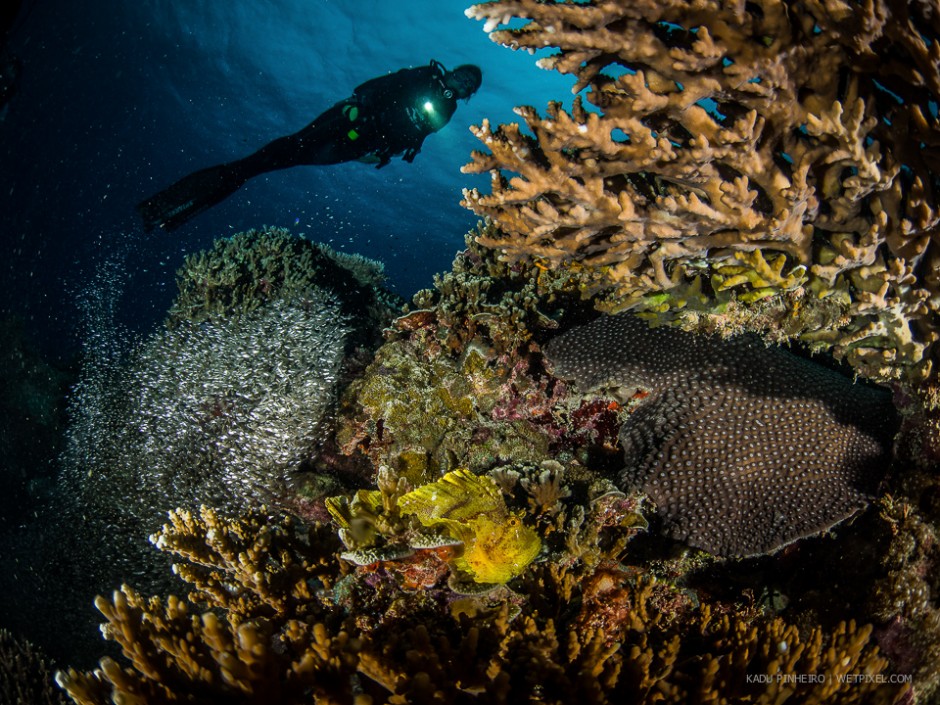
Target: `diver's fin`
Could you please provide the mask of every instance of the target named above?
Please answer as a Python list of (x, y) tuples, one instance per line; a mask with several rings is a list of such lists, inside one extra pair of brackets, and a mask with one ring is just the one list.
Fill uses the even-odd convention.
[(157, 227), (169, 231), (178, 227), (193, 217), (217, 204), (235, 192), (247, 180), (234, 165), (223, 164), (198, 171), (185, 177), (171, 186), (140, 203), (136, 207), (143, 220), (145, 228), (148, 232)]

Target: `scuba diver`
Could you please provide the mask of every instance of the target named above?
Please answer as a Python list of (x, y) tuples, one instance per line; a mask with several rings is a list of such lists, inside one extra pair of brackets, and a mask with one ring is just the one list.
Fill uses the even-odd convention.
[(332, 106), (299, 132), (275, 140), (243, 159), (201, 170), (187, 176), (136, 206), (147, 232), (157, 227), (170, 231), (231, 195), (250, 179), (262, 173), (302, 165), (325, 165), (357, 160), (375, 164), (378, 169), (388, 164), (393, 156), (402, 155), (403, 160), (410, 163), (420, 151), (424, 138), (445, 127), (456, 110), (458, 99), (469, 99), (482, 84), (482, 71), (475, 65), (461, 65), (450, 71), (433, 59), (428, 66), (400, 70), (394, 73), (372, 79), (358, 86), (350, 97)]

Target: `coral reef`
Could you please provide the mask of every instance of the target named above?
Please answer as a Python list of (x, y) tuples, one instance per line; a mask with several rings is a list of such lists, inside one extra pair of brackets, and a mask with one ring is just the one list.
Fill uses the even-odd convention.
[[(932, 693), (934, 554), (924, 522), (928, 506), (907, 509), (883, 496), (851, 523), (822, 538), (801, 540), (770, 556), (739, 561), (721, 560), (661, 538), (640, 495), (618, 490), (608, 479), (624, 472), (618, 434), (657, 394), (609, 387), (586, 394), (549, 374), (541, 346), (556, 334), (554, 321), (581, 315), (566, 273), (497, 262), (495, 252), (471, 242), (450, 273), (416, 298), (420, 308), (395, 320), (374, 363), (345, 392), (337, 414), (337, 441), (310, 464), (322, 498), (288, 505), (311, 517), (333, 517), (334, 527), (284, 517), (275, 511), (238, 509), (239, 517), (177, 511), (151, 541), (177, 557), (176, 574), (185, 580), (188, 599), (146, 598), (129, 587), (97, 603), (108, 620), (105, 633), (125, 651), (124, 663), (106, 658), (94, 673), (64, 672), (58, 678), (78, 703), (101, 703), (134, 695), (140, 703), (191, 702), (623, 702), (752, 701), (909, 703)], [(493, 527), (473, 523), (482, 516), (498, 524), (514, 517), (537, 537), (541, 549), (531, 561), (479, 583), (465, 561), (468, 544)], [(741, 340), (729, 344), (773, 356), (779, 353)], [(628, 351), (616, 340), (606, 347), (629, 365)], [(925, 488), (909, 487), (907, 493), (929, 496), (929, 476), (919, 473)], [(496, 546), (494, 566), (508, 557)], [(708, 379), (697, 369), (691, 383)], [(885, 560), (859, 560), (871, 552)], [(547, 345), (553, 363), (557, 343)], [(679, 333), (659, 328), (650, 335)]]
[(312, 288), (334, 291), (343, 315), (357, 326), (357, 334), (375, 344), (375, 331), (380, 330), (388, 321), (390, 314), (399, 308), (402, 302), (383, 288), (385, 277), (382, 263), (359, 256), (336, 252), (325, 244), (312, 242), (285, 229), (266, 226), (260, 230), (252, 230), (214, 241), (212, 249), (188, 255), (176, 275), (178, 294), (170, 310), (167, 323), (170, 327), (180, 322), (198, 323), (248, 312), (276, 300), (302, 300)]
[[(940, 140), (937, 6), (935, 2), (723, 2), (544, 2), (540, 0), (501, 0), (473, 5), (466, 14), (485, 21), (492, 40), (513, 48), (559, 50), (539, 60), (540, 66), (576, 77), (575, 92), (588, 86), (587, 107), (578, 95), (570, 112), (554, 101), (543, 118), (531, 107), (516, 108), (529, 132), (515, 124), (474, 128), (490, 152), (475, 152), (466, 172), (492, 174), (492, 193), (465, 192), (465, 205), (499, 226), (479, 238), (511, 263), (526, 259), (548, 268), (571, 268), (581, 290), (609, 312), (632, 308), (692, 329), (759, 330), (777, 339), (798, 338), (816, 349), (827, 348), (873, 380), (898, 380), (919, 389), (922, 404), (935, 405), (940, 297), (936, 153)], [(523, 20), (512, 28), (500, 28), (514, 18)]]
[(80, 478), (78, 490), (89, 506), (126, 507), (131, 516), (141, 520), (142, 507), (121, 500), (124, 494), (144, 497), (151, 531), (169, 508), (209, 502), (219, 508), (241, 506), (249, 500), (274, 502), (284, 492), (285, 482), (315, 454), (327, 435), (329, 418), (350, 348), (376, 339), (377, 330), (388, 321), (392, 310), (383, 303), (388, 297), (375, 288), (379, 270), (360, 262), (355, 273), (343, 268), (326, 249), (280, 230), (265, 228), (218, 241), (210, 252), (190, 256), (178, 274), (180, 293), (164, 326), (111, 371), (101, 399), (85, 399), (82, 389), (103, 386), (83, 383), (75, 400), (81, 412), (72, 431), (72, 464)]
[(0, 701), (5, 705), (65, 705), (68, 701), (64, 694), (55, 687), (52, 671), (39, 651), (27, 641), (15, 638), (12, 634), (4, 629), (0, 629)]
[[(541, 542), (538, 534), (524, 523), (522, 516), (509, 510), (496, 483), (489, 478), (477, 476), (463, 468), (447, 474), (438, 481), (424, 485), (403, 494), (395, 493), (387, 503), (381, 490), (357, 492), (351, 503), (340, 496), (327, 501), (328, 508), (340, 527), (340, 536), (348, 547), (360, 549), (342, 556), (360, 565), (370, 565), (381, 560), (395, 560), (412, 557), (415, 551), (430, 551), (443, 560), (442, 548), (459, 580), (488, 584), (502, 584), (519, 575), (539, 553)], [(413, 517), (425, 530), (412, 531), (403, 546), (386, 546), (379, 550), (372, 549), (377, 531), (363, 532), (362, 528), (353, 526), (366, 520), (377, 525), (386, 503), (391, 511), (383, 522), (393, 533), (402, 519)]]
[[(576, 91), (591, 88), (570, 110), (519, 108), (531, 135), (518, 125), (476, 128), (491, 153), (475, 153), (467, 171), (492, 173), (493, 194), (466, 192), (466, 204), (486, 218), (448, 272), (391, 323), (392, 298), (378, 290), (381, 269), (272, 228), (240, 234), (188, 259), (178, 275), (180, 294), (164, 326), (125, 359), (107, 359), (79, 389), (61, 523), (103, 544), (109, 570), (126, 584), (97, 603), (114, 656), (58, 673), (55, 680), (79, 705), (199, 703), (682, 703), (689, 702), (912, 703), (937, 698), (940, 651), (940, 481), (928, 458), (940, 458), (937, 418), (901, 419), (906, 433), (889, 468), (895, 416), (888, 394), (743, 335), (724, 341), (642, 321), (722, 334), (750, 331), (831, 351), (868, 377), (892, 383), (898, 403), (940, 411), (936, 212), (940, 9), (929, 2), (742, 1), (497, 0), (470, 8), (497, 41), (526, 49), (558, 48), (542, 65), (577, 77)], [(183, 504), (149, 540), (183, 583), (152, 580), (160, 559), (111, 559), (154, 529), (158, 512)], [(571, 329), (596, 307), (617, 313)], [(72, 570), (103, 574), (83, 553)], [(368, 362), (382, 327), (385, 343)]]
[(96, 603), (107, 619), (103, 634), (121, 644), (127, 666), (106, 658), (94, 673), (60, 672), (56, 680), (79, 705), (130, 702), (149, 704), (176, 702), (306, 702), (413, 703), (564, 702), (629, 703), (682, 702), (718, 699), (792, 699), (799, 702), (902, 702), (910, 687), (890, 680), (886, 661), (870, 643), (871, 628), (842, 623), (829, 634), (814, 628), (803, 633), (779, 619), (745, 618), (691, 605), (676, 588), (603, 562), (592, 567), (541, 565), (517, 581), (515, 593), (441, 600), (426, 591), (407, 592), (377, 577), (369, 586), (340, 576), (341, 566), (328, 556), (333, 546), (321, 527), (302, 527), (261, 513), (229, 521), (205, 509), (200, 517), (176, 512), (154, 541), (192, 566), (178, 572), (197, 586), (190, 597), (203, 611), (193, 614), (185, 601), (145, 599), (128, 587)]
[[(262, 502), (279, 505), (294, 500), (288, 485), (305, 472), (328, 440), (336, 397), (346, 379), (365, 365), (394, 311), (385, 302), (389, 297), (373, 287), (378, 268), (345, 257), (353, 272), (316, 245), (277, 229), (240, 234), (216, 245), (207, 256), (190, 258), (178, 277), (182, 293), (166, 323), (144, 340), (132, 341), (111, 320), (124, 272), (120, 260), (106, 267), (83, 301), (88, 316), (87, 349), (80, 380), (70, 399), (70, 419), (59, 479), (33, 521), (2, 546), (12, 566), (0, 586), (0, 609), (9, 625), (28, 635), (54, 657), (88, 652), (88, 639), (98, 639), (87, 606), (93, 595), (133, 577), (139, 588), (157, 593), (167, 589), (165, 558), (145, 542), (171, 508), (208, 502), (222, 509)], [(267, 276), (272, 284), (258, 289), (257, 282)], [(20, 608), (26, 599), (34, 608), (27, 613)], [(50, 567), (55, 565), (56, 579), (47, 578)]]
[(650, 392), (624, 423), (619, 438), (625, 454), (625, 467), (619, 476), (622, 489), (644, 491), (655, 502), (664, 521), (663, 533), (719, 555), (750, 555), (771, 552), (799, 538), (823, 531), (863, 508), (887, 472), (891, 441), (897, 426), (889, 393), (855, 383), (830, 370), (744, 335), (729, 340), (696, 335), (668, 327), (652, 328), (631, 314), (604, 317), (552, 339), (545, 350), (556, 375), (574, 380), (583, 392), (609, 387)]

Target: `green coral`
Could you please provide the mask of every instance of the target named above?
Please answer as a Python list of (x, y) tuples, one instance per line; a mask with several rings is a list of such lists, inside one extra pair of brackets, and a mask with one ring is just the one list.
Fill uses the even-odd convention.
[(307, 240), (282, 228), (265, 227), (260, 230), (251, 230), (216, 240), (211, 249), (188, 255), (177, 273), (178, 295), (170, 311), (168, 326), (187, 321), (195, 323), (252, 311), (275, 299), (302, 300), (311, 290), (325, 289), (336, 293), (344, 314), (368, 320), (374, 328), (387, 324), (391, 313), (400, 307), (400, 301), (382, 288), (384, 273), (382, 264), (359, 256), (335, 252), (329, 246)]
[(387, 465), (418, 485), (462, 465), (480, 471), (508, 459), (536, 460), (547, 456), (550, 438), (525, 418), (502, 422), (493, 419), (492, 414), (511, 372), (507, 365), (491, 359), (485, 362), (473, 352), (460, 356), (441, 354), (428, 358), (427, 349), (417, 341), (391, 341), (381, 348), (362, 378), (353, 383), (347, 393), (346, 405), (358, 409), (355, 419), (341, 428), (336, 437), (340, 445), (351, 449), (364, 439), (369, 438), (368, 451), (376, 466)]

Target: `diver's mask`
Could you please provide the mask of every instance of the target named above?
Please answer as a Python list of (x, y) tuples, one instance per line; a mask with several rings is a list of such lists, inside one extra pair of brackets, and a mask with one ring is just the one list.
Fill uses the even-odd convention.
[(476, 65), (468, 64), (457, 66), (453, 71), (449, 71), (438, 60), (431, 60), (430, 64), (441, 87), (443, 98), (448, 99), (454, 98), (461, 99), (467, 99), (478, 90), (482, 82), (482, 71)]

